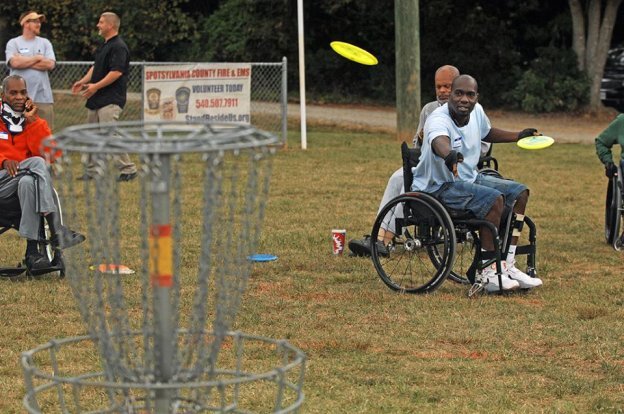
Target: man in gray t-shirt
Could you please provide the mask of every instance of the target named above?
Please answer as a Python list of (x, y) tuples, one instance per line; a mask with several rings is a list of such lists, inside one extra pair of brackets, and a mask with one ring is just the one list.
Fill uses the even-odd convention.
[(52, 131), (54, 127), (53, 96), (48, 74), (55, 66), (56, 60), (53, 48), (50, 41), (39, 36), (42, 22), (45, 22), (45, 16), (34, 11), (27, 11), (20, 16), (20, 24), (22, 28), (22, 35), (11, 39), (7, 42), (5, 55), (8, 67), (9, 65), (11, 75), (19, 75), (26, 80), (29, 98), (37, 105), (39, 116), (46, 120)]

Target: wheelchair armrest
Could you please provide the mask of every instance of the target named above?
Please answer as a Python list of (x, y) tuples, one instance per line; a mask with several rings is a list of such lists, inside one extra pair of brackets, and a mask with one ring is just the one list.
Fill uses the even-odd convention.
[(410, 191), (413, 179), (412, 168), (417, 166), (421, 153), (420, 149), (414, 148), (409, 148), (406, 142), (402, 142), (401, 149), (403, 167), (404, 189), (406, 191)]
[(484, 168), (489, 168), (489, 169), (493, 168), (494, 170), (498, 170), (499, 167), (497, 159), (491, 156), (484, 156), (479, 159), (477, 166), (478, 170), (480, 170)]

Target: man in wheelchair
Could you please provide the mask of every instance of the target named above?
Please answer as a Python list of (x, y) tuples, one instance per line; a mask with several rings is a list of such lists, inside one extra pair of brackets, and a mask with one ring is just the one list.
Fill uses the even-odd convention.
[[(459, 76), (460, 72), (455, 66), (449, 65), (443, 65), (436, 70), (434, 80), (436, 100), (430, 102), (423, 106), (420, 115), (416, 133), (413, 139), (414, 151), (413, 156), (418, 158), (422, 146), (422, 142), (424, 135), (424, 126), (427, 118), (434, 110), (445, 104), (448, 100), (450, 94), (452, 82), (455, 77)], [(401, 167), (393, 173), (389, 179), (379, 206), (378, 215), (386, 204), (399, 195), (405, 193), (404, 182), (403, 167)], [(362, 239), (353, 239), (349, 241), (348, 246), (353, 256), (371, 256), (371, 244), (375, 239), (367, 235)], [(395, 236), (393, 228), (382, 228), (376, 239), (377, 247), (381, 253), (388, 254), (385, 244)], [(491, 151), (491, 143), (482, 142), (481, 152), (482, 160), (494, 158), (488, 156)]]
[(624, 114), (619, 114), (609, 125), (605, 130), (601, 132), (595, 140), (596, 154), (605, 167), (605, 174), (609, 179), (616, 175), (618, 171), (617, 166), (614, 162), (612, 152), (612, 147), (619, 144), (621, 148), (619, 164), (621, 168), (624, 168)]
[[(50, 229), (52, 247), (56, 249), (64, 249), (75, 245), (85, 240), (85, 237), (62, 226), (54, 196), (51, 177), (41, 149), (41, 141), (52, 134), (45, 120), (37, 117), (37, 108), (27, 95), (26, 81), (19, 75), (10, 75), (2, 81), (0, 136), (0, 201), (9, 202), (17, 196), (21, 215), (18, 229), (20, 236), (27, 240), (27, 245), (24, 263), (31, 274), (39, 274), (52, 267), (49, 258), (38, 250), (40, 234), (41, 216), (45, 217)], [(5, 210), (1, 214), (8, 214)]]
[[(478, 219), (484, 219), (499, 228), (504, 208), (512, 208), (516, 215), (511, 242), (506, 259), (502, 264), (504, 273), (500, 285), (494, 265), (486, 268), (477, 276), (477, 280), (484, 284), (487, 291), (493, 292), (501, 290), (524, 289), (540, 286), (543, 282), (538, 278), (529, 276), (515, 267), (515, 255), (518, 239), (524, 223), (524, 214), (529, 195), (529, 189), (522, 184), (478, 172), (477, 165), (480, 156), (482, 140), (490, 143), (515, 142), (520, 138), (537, 134), (536, 129), (525, 129), (519, 133), (507, 131), (491, 127), (489, 120), (478, 101), (478, 86), (476, 80), (468, 75), (459, 75), (453, 82), (448, 103), (437, 109), (430, 115), (425, 124), (425, 133), (420, 160), (414, 171), (411, 190), (428, 193), (436, 197), (448, 208), (453, 210), (466, 211)], [(494, 241), (490, 230), (482, 226), (479, 231), (483, 250), (489, 252), (494, 251)]]
[[(619, 114), (609, 125), (605, 130), (601, 132), (595, 140), (595, 145), (597, 156), (604, 165), (605, 169), (605, 174), (609, 180), (605, 208), (605, 235), (607, 243), (611, 245), (615, 250), (620, 251), (624, 250), (624, 195), (624, 177), (621, 175), (624, 170), (624, 114)], [(612, 148), (619, 144), (620, 146), (620, 154), (619, 161), (614, 161)]]

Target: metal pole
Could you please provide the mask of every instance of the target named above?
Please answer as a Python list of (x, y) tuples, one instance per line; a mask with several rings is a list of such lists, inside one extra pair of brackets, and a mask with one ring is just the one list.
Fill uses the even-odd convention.
[(298, 10), (298, 38), (299, 60), (300, 97), (301, 129), (301, 145), (302, 149), (307, 149), (306, 116), (305, 80), (305, 69), (304, 46), (304, 33), (303, 26), (304, 28), (303, 13), (303, 0), (297, 0)]
[[(173, 254), (172, 235), (170, 221), (169, 196), (170, 161), (170, 154), (152, 156), (152, 169), (153, 173), (151, 185), (152, 201), (152, 224), (150, 230), (150, 274), (153, 292), (154, 326), (157, 382), (168, 383), (173, 376), (173, 342), (175, 333), (173, 325), (171, 302), (171, 293), (173, 282)], [(156, 390), (156, 399), (155, 403), (156, 413), (165, 414), (170, 412), (172, 396), (169, 390)]]
[(288, 103), (287, 98), (287, 58), (283, 56), (282, 63), (282, 67), (281, 90), (281, 104), (282, 138), (283, 147), (287, 147), (287, 107)]
[(145, 104), (144, 100), (145, 94), (145, 62), (144, 60), (141, 64), (141, 96), (140, 119), (144, 121), (144, 112)]

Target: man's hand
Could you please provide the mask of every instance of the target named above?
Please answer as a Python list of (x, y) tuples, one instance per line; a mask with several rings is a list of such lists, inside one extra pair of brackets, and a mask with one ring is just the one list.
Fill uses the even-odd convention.
[(519, 133), (517, 139), (520, 140), (520, 139), (532, 136), (536, 136), (543, 135), (536, 130), (538, 129), (532, 128), (526, 128)]
[(31, 123), (35, 121), (37, 118), (38, 107), (32, 102), (30, 98), (26, 100), (24, 110), (24, 116), (26, 119), (27, 123)]
[(16, 161), (7, 159), (2, 162), (2, 168), (7, 170), (8, 174), (12, 177), (16, 176), (19, 169), (19, 163)]
[(607, 162), (609, 163), (605, 164), (605, 173), (606, 177), (611, 178), (613, 178), (617, 173), (618, 172), (617, 167), (613, 162)]
[(84, 98), (88, 99), (96, 93), (98, 89), (94, 83), (88, 83), (84, 85), (83, 86), (83, 90), (81, 94)]
[(457, 164), (464, 161), (464, 155), (459, 152), (452, 150), (444, 159), (445, 164), (449, 170), (452, 172), (455, 177), (459, 177), (458, 176)]
[(83, 89), (84, 85), (85, 84), (80, 81), (76, 81), (72, 86), (71, 91), (73, 95), (77, 94)]

